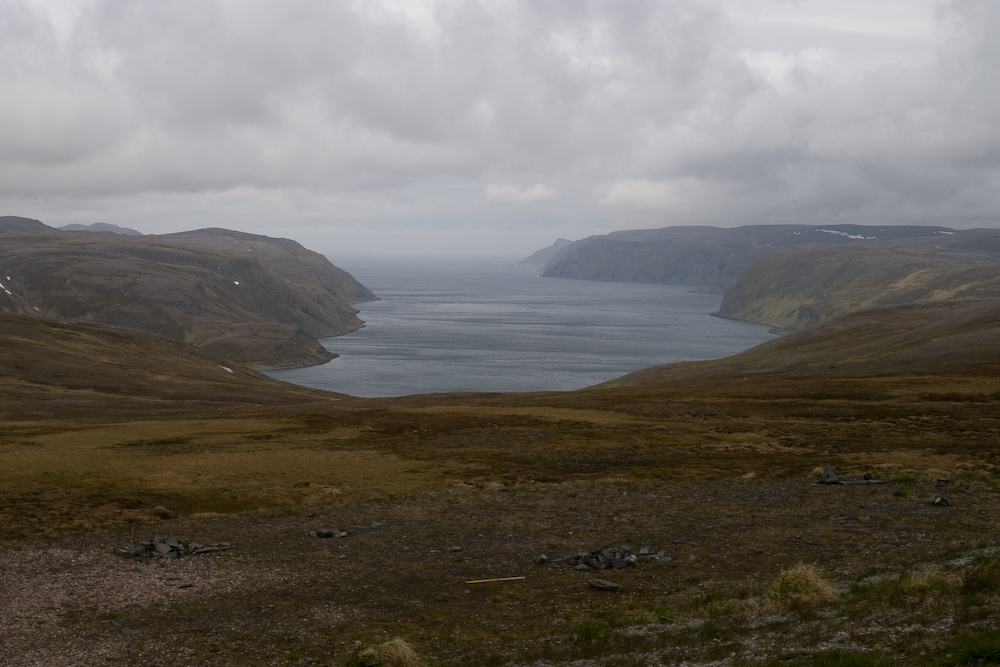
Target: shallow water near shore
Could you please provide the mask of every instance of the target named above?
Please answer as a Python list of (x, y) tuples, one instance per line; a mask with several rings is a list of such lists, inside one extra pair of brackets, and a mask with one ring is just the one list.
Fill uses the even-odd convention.
[(340, 357), (320, 366), (267, 371), (271, 377), (296, 384), (363, 397), (384, 397), (422, 393), (467, 391), (504, 392), (581, 389), (654, 364), (725, 357), (772, 338), (765, 326), (713, 317), (722, 296), (696, 292), (698, 287), (540, 278), (534, 268), (519, 266), (513, 261), (333, 261), (371, 289), (382, 301), (355, 305), (367, 326), (350, 334), (320, 341)]

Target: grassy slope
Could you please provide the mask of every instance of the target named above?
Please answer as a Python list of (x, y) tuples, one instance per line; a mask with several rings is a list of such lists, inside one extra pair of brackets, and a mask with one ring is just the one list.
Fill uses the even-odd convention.
[(226, 366), (194, 347), (140, 331), (14, 314), (0, 314), (0, 420), (13, 421), (24, 419), (131, 418), (195, 411), (258, 409), (318, 400), (328, 402), (338, 395), (313, 391), (279, 382), (240, 366)]
[(350, 303), (376, 298), (367, 289), (322, 257), (293, 242), (223, 230), (206, 230), (166, 236), (125, 236), (84, 232), (64, 232), (10, 218), (0, 220), (0, 268), (8, 294), (0, 293), (0, 310), (95, 322), (150, 331), (180, 341), (191, 343), (218, 357), (243, 365), (274, 366), (320, 363), (331, 357), (315, 338), (345, 333), (362, 325)]
[(993, 299), (967, 299), (858, 310), (820, 324), (787, 334), (725, 359), (664, 365), (641, 370), (606, 383), (602, 387), (653, 385), (684, 379), (730, 378), (764, 374), (804, 376), (848, 376), (897, 375), (903, 373), (937, 373), (948, 375), (966, 373), (976, 376), (994, 373), (1000, 365), (1000, 301)]
[(861, 309), (919, 303), (934, 303), (957, 299), (1000, 298), (1000, 264), (992, 256), (967, 253), (932, 253), (925, 249), (895, 248), (856, 245), (833, 247), (810, 245), (773, 253), (750, 266), (726, 293), (719, 311), (722, 316), (770, 324), (788, 330), (816, 324)]

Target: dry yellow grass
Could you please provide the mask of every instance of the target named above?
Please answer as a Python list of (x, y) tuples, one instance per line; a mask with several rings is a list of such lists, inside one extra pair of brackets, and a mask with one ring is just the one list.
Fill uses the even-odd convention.
[(776, 611), (809, 609), (836, 601), (840, 596), (839, 592), (825, 577), (815, 565), (799, 563), (780, 572), (774, 580), (768, 590), (768, 601), (766, 608)]
[(406, 642), (398, 637), (391, 640), (365, 649), (358, 654), (356, 663), (356, 667), (421, 667), (422, 663), (416, 651)]

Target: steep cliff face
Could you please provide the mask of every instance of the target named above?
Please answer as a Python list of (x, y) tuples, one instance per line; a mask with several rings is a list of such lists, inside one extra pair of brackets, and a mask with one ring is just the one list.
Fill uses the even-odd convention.
[(755, 225), (727, 229), (711, 227), (669, 227), (660, 229), (624, 231), (584, 239), (561, 249), (544, 269), (542, 276), (595, 280), (702, 285), (720, 287), (730, 286), (744, 270), (756, 261), (778, 250), (814, 243), (829, 245), (885, 245), (911, 239), (939, 239), (951, 236), (955, 231), (940, 227), (895, 226), (885, 227), (842, 225), (820, 227), (804, 225)]
[[(787, 331), (825, 322), (845, 314), (866, 309), (957, 300), (1000, 298), (1000, 264), (993, 256), (964, 252), (942, 252), (942, 247), (930, 252), (919, 243), (916, 248), (899, 243), (895, 248), (858, 245), (833, 247), (812, 245), (775, 252), (750, 266), (725, 294), (719, 312), (720, 316), (770, 324)], [(992, 233), (1000, 239), (1000, 230)]]
[(190, 344), (233, 363), (262, 367), (319, 363), (331, 356), (315, 339), (350, 332), (363, 324), (350, 304), (377, 298), (366, 288), (318, 254), (291, 241), (216, 229), (161, 236), (128, 236), (59, 231), (13, 220), (9, 225), (0, 224), (0, 269), (5, 293), (0, 293), (0, 311), (92, 322), (147, 331)]
[(527, 266), (544, 267), (555, 258), (559, 251), (573, 243), (572, 241), (563, 238), (559, 238), (551, 245), (545, 248), (540, 249), (528, 257), (520, 261), (519, 265)]

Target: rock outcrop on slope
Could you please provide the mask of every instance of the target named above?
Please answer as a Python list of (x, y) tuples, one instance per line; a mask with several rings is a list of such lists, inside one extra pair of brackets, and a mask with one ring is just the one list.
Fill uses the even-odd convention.
[(332, 357), (316, 338), (340, 335), (363, 325), (351, 304), (378, 299), (369, 290), (318, 254), (292, 241), (220, 229), (208, 229), (169, 235), (130, 236), (56, 230), (37, 221), (9, 217), (0, 219), (0, 311), (140, 329), (190, 344), (224, 361), (258, 368), (321, 363)]
[(758, 260), (778, 250), (814, 243), (829, 245), (888, 245), (911, 239), (948, 240), (957, 232), (943, 227), (838, 225), (830, 226), (795, 225), (753, 225), (726, 229), (714, 227), (685, 226), (646, 230), (621, 231), (577, 241), (559, 250), (544, 268), (542, 276), (594, 280), (700, 285), (724, 288), (732, 284), (742, 271)]

